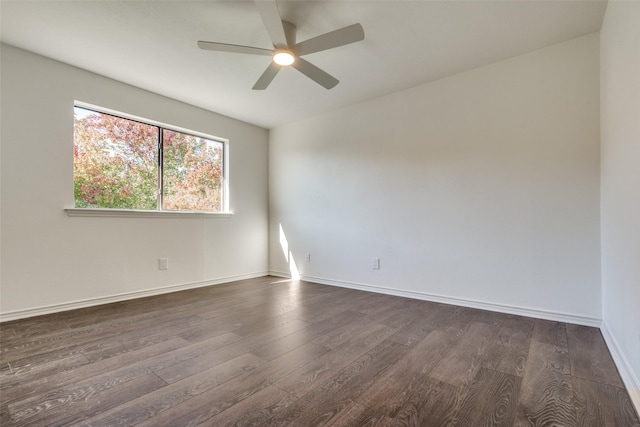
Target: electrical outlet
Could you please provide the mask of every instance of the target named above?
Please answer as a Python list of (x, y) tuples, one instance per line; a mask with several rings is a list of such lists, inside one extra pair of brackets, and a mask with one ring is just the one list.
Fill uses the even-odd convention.
[(380, 269), (380, 258), (376, 257), (373, 257), (372, 260), (372, 269), (376, 270)]
[(311, 254), (309, 253), (308, 252), (305, 256), (305, 258), (306, 262), (310, 262), (311, 260)]
[(159, 270), (168, 270), (168, 258), (159, 258)]

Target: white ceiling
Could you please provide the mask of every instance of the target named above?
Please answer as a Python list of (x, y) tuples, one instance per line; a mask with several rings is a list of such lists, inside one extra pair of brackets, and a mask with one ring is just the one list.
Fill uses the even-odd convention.
[(293, 69), (283, 69), (265, 91), (253, 91), (251, 87), (269, 64), (269, 57), (199, 50), (196, 40), (204, 40), (271, 48), (270, 40), (254, 4), (249, 1), (51, 1), (1, 0), (1, 41), (6, 43), (188, 103), (268, 128), (406, 88), (600, 30), (606, 5), (605, 1), (520, 1), (514, 0), (492, 1), (278, 1), (282, 19), (296, 24), (298, 42), (359, 21), (365, 29), (365, 41), (304, 57), (341, 81), (334, 89), (326, 90)]

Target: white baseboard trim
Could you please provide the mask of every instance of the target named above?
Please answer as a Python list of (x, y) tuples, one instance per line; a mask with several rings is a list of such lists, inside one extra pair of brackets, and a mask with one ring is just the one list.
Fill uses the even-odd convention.
[[(600, 327), (602, 322), (600, 318), (591, 317), (568, 313), (556, 312), (547, 310), (493, 303), (482, 301), (447, 296), (422, 292), (403, 290), (379, 286), (311, 276), (301, 275), (301, 280), (322, 284), (366, 291), (409, 298), (442, 303), (479, 309), (542, 319), (595, 327)], [(269, 271), (270, 275), (281, 277), (290, 277), (290, 274), (278, 271)]]
[(611, 333), (605, 321), (603, 321), (600, 329), (611, 354), (632, 401), (637, 413), (640, 414), (640, 380), (637, 373), (635, 373), (623, 351), (622, 351), (615, 338)]
[(270, 273), (268, 271), (259, 272), (221, 278), (204, 281), (188, 283), (125, 293), (64, 303), (2, 313), (0, 313), (0, 322), (15, 320), (66, 311), (111, 303), (128, 300), (152, 296), (185, 290), (227, 283), (229, 282), (266, 276)]
[(270, 270), (268, 273), (268, 275), (276, 277), (286, 278), (287, 279), (291, 279), (291, 274), (287, 272), (285, 272)]

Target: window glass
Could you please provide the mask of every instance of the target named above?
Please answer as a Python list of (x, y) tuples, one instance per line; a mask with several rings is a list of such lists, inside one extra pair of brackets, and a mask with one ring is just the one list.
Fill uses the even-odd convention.
[(224, 144), (220, 142), (166, 129), (163, 130), (163, 210), (190, 210), (221, 211), (222, 207), (223, 148)]
[(74, 107), (74, 195), (76, 207), (135, 209), (157, 209), (158, 170), (158, 127), (77, 107)]
[(199, 136), (197, 132), (182, 132), (159, 125), (146, 123), (76, 106), (74, 110), (74, 190), (75, 208), (90, 208), (221, 212), (225, 210), (224, 194), (224, 169), (225, 143), (215, 139)]

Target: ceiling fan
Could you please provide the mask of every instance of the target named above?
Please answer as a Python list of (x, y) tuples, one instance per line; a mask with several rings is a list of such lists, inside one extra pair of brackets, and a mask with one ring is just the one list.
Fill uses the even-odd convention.
[(272, 41), (274, 49), (268, 49), (239, 45), (205, 41), (198, 41), (198, 46), (202, 49), (207, 50), (249, 54), (271, 56), (272, 62), (253, 86), (253, 90), (265, 90), (282, 67), (291, 66), (328, 90), (340, 83), (337, 79), (304, 59), (301, 56), (357, 42), (364, 39), (364, 30), (359, 23), (353, 24), (298, 43), (296, 43), (295, 36), (296, 29), (294, 25), (281, 19), (275, 0), (256, 0), (255, 2), (263, 22)]

